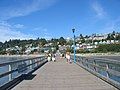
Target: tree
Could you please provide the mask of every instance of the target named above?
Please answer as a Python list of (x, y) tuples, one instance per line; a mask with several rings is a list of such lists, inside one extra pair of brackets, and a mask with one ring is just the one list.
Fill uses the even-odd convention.
[(83, 39), (84, 38), (82, 34), (80, 34), (80, 39)]
[(18, 54), (19, 53), (15, 50), (11, 50), (10, 53), (12, 55)]
[(111, 34), (108, 34), (107, 39), (108, 40), (111, 42)]
[(116, 37), (117, 38), (115, 39), (120, 41), (120, 35), (119, 33)]
[(115, 37), (114, 33), (112, 34), (108, 34), (107, 39), (107, 40), (111, 40), (109, 41), (114, 40), (115, 40), (115, 39), (114, 35)]
[(85, 40), (82, 34), (80, 34), (81, 43), (85, 43)]
[(91, 36), (86, 35), (85, 38), (89, 38)]
[(0, 49), (2, 47), (3, 43), (1, 41), (0, 44)]
[(112, 35), (115, 35), (116, 32), (114, 31), (113, 30)]
[(72, 44), (73, 46), (73, 40), (69, 40), (66, 44), (71, 46)]
[(120, 44), (106, 44), (102, 45), (99, 45), (97, 49), (96, 50), (96, 51), (101, 52), (107, 53), (108, 52), (120, 52)]
[(52, 38), (50, 42), (54, 45), (52, 46), (56, 46), (58, 42), (58, 39), (54, 39)]
[(41, 43), (42, 47), (43, 46), (47, 43), (46, 39), (42, 38), (38, 41)]
[(59, 42), (60, 45), (65, 45), (66, 44), (66, 40), (62, 37), (60, 37)]
[(23, 46), (22, 45), (21, 54), (25, 54), (24, 53), (26, 49), (26, 48), (27, 47)]
[(81, 43), (85, 43), (85, 39), (83, 39), (82, 38)]
[(92, 40), (86, 40), (87, 45), (88, 43), (92, 43)]

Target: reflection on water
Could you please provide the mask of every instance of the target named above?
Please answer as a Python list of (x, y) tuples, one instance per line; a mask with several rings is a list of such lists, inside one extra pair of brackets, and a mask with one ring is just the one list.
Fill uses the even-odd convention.
[(29, 57), (0, 57), (0, 63), (2, 63), (12, 61), (23, 59), (27, 58)]
[[(105, 68), (107, 64), (109, 66), (109, 70), (110, 69), (120, 72), (120, 64), (119, 63), (117, 64), (111, 63), (107, 63), (100, 61), (95, 61), (96, 64), (100, 66)], [(102, 74), (102, 75), (107, 77), (108, 74), (110, 79), (111, 77), (111, 79), (116, 81), (120, 83), (120, 76), (114, 75), (111, 74), (102, 69), (98, 68), (97, 67), (97, 72), (101, 74)], [(91, 66), (90, 69), (94, 70), (93, 66), (92, 68)], [(89, 61), (91, 63), (95, 63), (93, 61)]]
[[(9, 68), (11, 72), (12, 70), (12, 73), (4, 77), (0, 78), (0, 86), (8, 82), (9, 81), (10, 81), (18, 77), (23, 74), (28, 73), (41, 64), (41, 59), (39, 58), (34, 58), (30, 59), (30, 58), (26, 60), (23, 60), (23, 57), (22, 60), (22, 61), (18, 60), (21, 61), (20, 62), (16, 62), (9, 64), (11, 65), (7, 64), (6, 66), (0, 67), (0, 70), (1, 74), (4, 74), (9, 71)], [(8, 61), (12, 61), (12, 60), (13, 59), (13, 62), (15, 59), (16, 61), (16, 59), (17, 58), (9, 58), (10, 59), (6, 58), (6, 63)], [(21, 59), (19, 58), (18, 57), (17, 60), (19, 59)], [(16, 72), (13, 72), (14, 71)]]
[[(23, 59), (28, 58), (26, 57), (0, 57), (0, 63), (2, 63), (12, 61)], [(0, 85), (2, 85), (7, 82), (9, 81), (9, 75), (6, 76), (1, 78), (0, 79)], [(0, 67), (0, 74), (8, 71), (9, 70), (9, 66), (7, 65), (8, 66), (4, 66)], [(14, 77), (11, 79), (15, 79), (13, 78), (17, 76), (21, 73), (16, 72), (12, 73), (12, 77)], [(18, 67), (18, 65), (16, 64), (12, 64), (12, 69), (14, 69)]]
[(109, 77), (114, 80), (120, 83), (120, 76), (117, 76), (109, 74)]

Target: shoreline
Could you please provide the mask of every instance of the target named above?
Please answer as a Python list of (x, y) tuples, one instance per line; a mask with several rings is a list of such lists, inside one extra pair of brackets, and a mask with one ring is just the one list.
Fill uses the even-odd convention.
[[(76, 56), (120, 56), (120, 53), (85, 53), (87, 54), (82, 53), (80, 54), (76, 54)], [(73, 55), (73, 54), (72, 53), (72, 55)]]
[[(120, 56), (120, 53), (85, 53), (87, 54), (83, 53), (78, 53), (80, 54), (76, 54), (76, 56)], [(0, 55), (0, 57), (38, 57), (46, 55), (44, 54), (31, 54), (27, 55), (26, 54), (22, 55)], [(70, 55), (75, 55), (73, 53)]]
[(44, 54), (32, 54), (28, 55), (0, 55), (0, 57), (38, 57), (46, 55)]

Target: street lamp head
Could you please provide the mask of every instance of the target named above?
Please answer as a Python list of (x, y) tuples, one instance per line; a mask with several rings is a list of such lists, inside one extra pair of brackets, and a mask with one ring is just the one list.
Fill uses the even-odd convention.
[(75, 32), (75, 29), (72, 29), (73, 33)]

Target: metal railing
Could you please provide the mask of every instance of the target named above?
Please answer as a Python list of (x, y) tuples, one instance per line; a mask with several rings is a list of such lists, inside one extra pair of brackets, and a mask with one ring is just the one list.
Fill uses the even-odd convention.
[[(76, 56), (76, 64), (77, 64), (91, 73), (102, 79), (107, 82), (119, 89), (120, 89), (120, 61), (111, 60), (98, 58), (88, 58), (84, 57)], [(72, 58), (73, 60), (73, 55)]]
[(3, 88), (4, 86), (7, 87), (5, 86), (9, 87), (10, 84), (9, 83), (13, 84), (10, 82), (13, 82), (17, 77), (17, 81), (19, 78), (20, 80), (22, 76), (23, 79), (23, 75), (26, 75), (32, 73), (32, 72), (43, 64), (47, 62), (47, 58), (44, 56), (40, 56), (42, 57), (29, 58), (31, 59), (18, 60), (10, 62), (2, 63), (0, 65), (0, 88)]

